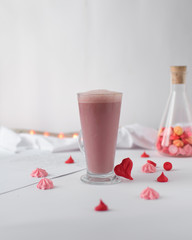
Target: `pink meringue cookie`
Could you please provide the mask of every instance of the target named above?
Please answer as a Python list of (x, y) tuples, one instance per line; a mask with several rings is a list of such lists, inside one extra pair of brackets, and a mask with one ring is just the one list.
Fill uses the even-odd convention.
[(48, 189), (52, 189), (54, 187), (53, 183), (50, 179), (46, 178), (42, 178), (44, 179), (41, 179), (37, 185), (37, 188), (44, 190)]
[(36, 168), (38, 169), (33, 170), (31, 174), (32, 177), (36, 177), (41, 178), (41, 177), (45, 177), (49, 174), (46, 172), (46, 170), (40, 168)]
[(159, 193), (154, 190), (154, 189), (148, 187), (142, 191), (140, 195), (141, 198), (148, 200), (154, 200), (159, 198)]
[(149, 163), (147, 163), (143, 165), (142, 168), (142, 172), (147, 173), (152, 173), (156, 172), (156, 167), (153, 165)]

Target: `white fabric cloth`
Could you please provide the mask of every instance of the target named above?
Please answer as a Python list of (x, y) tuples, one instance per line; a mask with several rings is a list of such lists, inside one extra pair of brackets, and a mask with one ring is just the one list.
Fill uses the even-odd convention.
[(154, 148), (157, 136), (157, 130), (137, 124), (132, 124), (134, 125), (127, 125), (123, 127), (119, 128), (118, 135), (117, 144), (117, 148), (134, 148), (138, 147), (146, 149), (152, 149)]
[(77, 138), (65, 138), (61, 139), (56, 137), (52, 137), (48, 136), (48, 137), (40, 135), (20, 134), (20, 138), (21, 140), (17, 146), (17, 152), (19, 152), (23, 151), (27, 149), (38, 149), (43, 151), (56, 152), (63, 152), (68, 151), (79, 150), (79, 148)]
[[(68, 151), (79, 150), (78, 142), (77, 138), (66, 138), (60, 139), (56, 137), (52, 137), (48, 136), (48, 137), (40, 135), (32, 135), (24, 133), (18, 134), (9, 129), (5, 127), (1, 126), (0, 129), (0, 147), (11, 152), (21, 152), (34, 149), (36, 150), (52, 152), (63, 152)], [(119, 128), (118, 135), (117, 144), (117, 148), (121, 149), (138, 148), (136, 147), (147, 149), (153, 149), (155, 144), (157, 133), (155, 129), (142, 126), (138, 124), (131, 125), (127, 125)]]
[(0, 147), (8, 151), (12, 152), (16, 152), (17, 150), (17, 146), (20, 141), (21, 141), (21, 137), (17, 134), (11, 130), (10, 130), (7, 128), (3, 126), (0, 126)]

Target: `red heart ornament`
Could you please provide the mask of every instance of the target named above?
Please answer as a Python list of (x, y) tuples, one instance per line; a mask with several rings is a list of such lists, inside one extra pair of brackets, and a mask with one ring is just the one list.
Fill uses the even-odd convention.
[(114, 171), (116, 175), (126, 178), (130, 180), (133, 180), (132, 176), (131, 178), (131, 173), (133, 165), (133, 163), (131, 159), (129, 158), (125, 158), (125, 160), (124, 158), (120, 164), (115, 166)]

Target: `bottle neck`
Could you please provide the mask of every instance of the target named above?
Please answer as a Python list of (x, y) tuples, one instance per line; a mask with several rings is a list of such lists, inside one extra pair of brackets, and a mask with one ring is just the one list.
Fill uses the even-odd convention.
[(186, 87), (185, 83), (177, 84), (173, 84), (172, 82), (171, 86), (171, 90), (174, 91), (182, 91), (180, 92), (185, 91), (185, 87)]
[(171, 91), (174, 92), (172, 91), (177, 92), (185, 92), (186, 90), (186, 84), (184, 83), (182, 84), (171, 84)]

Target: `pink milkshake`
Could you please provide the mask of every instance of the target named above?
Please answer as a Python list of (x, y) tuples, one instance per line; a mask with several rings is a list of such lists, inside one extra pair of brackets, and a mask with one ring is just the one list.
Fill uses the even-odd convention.
[(87, 178), (95, 177), (95, 181), (98, 182), (98, 178), (101, 178), (103, 183), (103, 179), (111, 181), (111, 177), (109, 180), (109, 176), (114, 178), (115, 176), (113, 172), (115, 153), (120, 113), (122, 93), (115, 92), (104, 90), (96, 90), (78, 94), (79, 109), (82, 131), (85, 153), (86, 160), (88, 169), (86, 177)]

